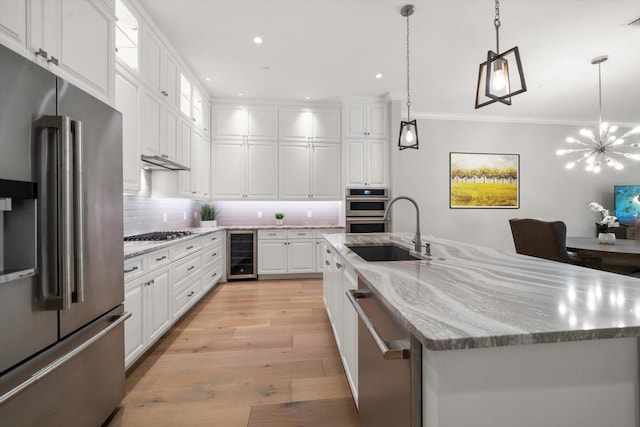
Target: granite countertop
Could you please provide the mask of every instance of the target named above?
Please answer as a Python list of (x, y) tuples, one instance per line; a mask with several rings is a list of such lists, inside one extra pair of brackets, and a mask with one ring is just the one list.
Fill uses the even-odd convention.
[(138, 256), (193, 239), (222, 230), (250, 230), (273, 229), (334, 229), (339, 230), (344, 229), (344, 226), (334, 225), (285, 225), (281, 226), (271, 225), (255, 225), (232, 226), (183, 228), (182, 230), (191, 231), (195, 234), (178, 239), (166, 241), (142, 241), (124, 242), (123, 246), (124, 254), (124, 258), (127, 259)]
[(430, 236), (423, 236), (423, 242), (431, 243), (431, 257), (418, 261), (367, 262), (347, 248), (344, 244), (367, 244), (398, 243), (413, 250), (412, 234), (396, 233), (375, 234), (331, 234), (323, 237), (344, 259), (344, 264), (353, 268), (407, 328), (430, 350), (444, 350), (640, 336), (640, 281), (635, 278), (516, 254)]

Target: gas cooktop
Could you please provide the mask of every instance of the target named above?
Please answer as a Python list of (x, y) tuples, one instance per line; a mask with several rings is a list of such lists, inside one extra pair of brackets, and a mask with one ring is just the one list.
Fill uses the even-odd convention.
[(190, 231), (162, 231), (160, 232), (153, 232), (135, 235), (123, 237), (125, 242), (140, 241), (164, 241), (177, 239), (188, 236), (194, 233)]

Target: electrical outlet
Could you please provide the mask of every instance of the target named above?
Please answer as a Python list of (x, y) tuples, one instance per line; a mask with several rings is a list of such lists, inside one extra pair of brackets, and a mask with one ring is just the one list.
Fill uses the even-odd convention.
[(165, 213), (167, 212), (163, 213), (163, 222), (167, 222), (167, 213)]
[(310, 218), (312, 217), (312, 212), (311, 210), (307, 210), (307, 217)]
[(257, 216), (259, 219), (262, 218), (262, 211), (258, 211), (257, 214)]

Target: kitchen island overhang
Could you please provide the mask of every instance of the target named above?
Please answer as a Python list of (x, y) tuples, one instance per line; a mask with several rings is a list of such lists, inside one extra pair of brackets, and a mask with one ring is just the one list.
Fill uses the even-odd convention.
[(411, 234), (384, 234), (363, 235), (335, 234), (324, 238), (372, 289), (386, 305), (423, 345), (423, 426), (532, 426), (547, 425), (570, 426), (638, 426), (638, 352), (637, 337), (640, 333), (640, 282), (634, 278), (534, 258), (429, 236), (423, 238), (431, 244), (432, 256), (420, 261), (366, 262), (347, 248), (346, 244), (381, 244), (393, 242), (411, 247)]

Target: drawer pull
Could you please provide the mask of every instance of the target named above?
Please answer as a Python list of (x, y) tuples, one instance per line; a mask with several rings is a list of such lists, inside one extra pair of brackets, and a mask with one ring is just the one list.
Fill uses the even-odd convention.
[(133, 268), (127, 270), (126, 268), (124, 271), (125, 274), (128, 273), (132, 272), (139, 269), (137, 268), (139, 267), (136, 266), (132, 267)]
[(331, 251), (328, 249), (326, 249), (326, 253), (329, 254), (331, 254)]
[(194, 248), (194, 246), (192, 245), (187, 247), (186, 246), (186, 250), (189, 250)]
[(217, 272), (214, 272), (211, 277), (213, 278), (217, 276)]
[(159, 258), (154, 259), (157, 261), (161, 261), (168, 258), (166, 257), (168, 256), (163, 256)]
[(276, 236), (276, 233), (270, 233), (267, 235), (272, 236)]
[(195, 291), (191, 291), (191, 293), (190, 291), (188, 295), (187, 293), (187, 297), (190, 297), (194, 295), (195, 293)]
[(190, 271), (194, 269), (195, 267), (196, 266), (191, 266), (186, 270), (189, 271)]
[(213, 253), (212, 256), (213, 257), (217, 256), (217, 253)]
[(327, 260), (325, 260), (325, 264), (328, 265), (332, 264)]
[(307, 234), (303, 232), (302, 232), (301, 233), (297, 233), (298, 236), (303, 236)]

